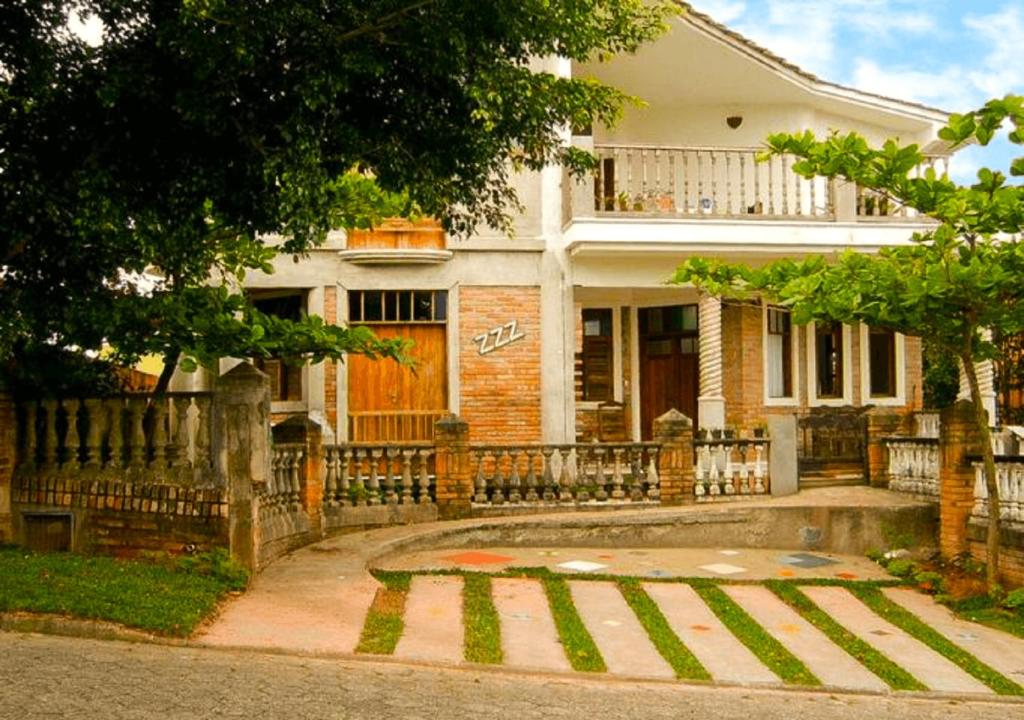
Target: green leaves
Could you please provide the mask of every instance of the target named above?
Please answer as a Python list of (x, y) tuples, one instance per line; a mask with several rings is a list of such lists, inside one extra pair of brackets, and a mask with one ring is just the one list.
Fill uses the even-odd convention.
[[(662, 32), (681, 6), (670, 0), (457, 0), (421, 3), (398, 0), (293, 0), (259, 5), (211, 0), (167, 4), (136, 0), (57, 0), (45, 3), (0, 3), (0, 175), (0, 361), (40, 343), (97, 351), (109, 342), (123, 361), (151, 352), (184, 351), (188, 367), (219, 355), (260, 355), (275, 349), (293, 351), (297, 359), (337, 358), (349, 351), (398, 358), (399, 348), (380, 343), (363, 331), (326, 327), (311, 319), (283, 325), (254, 315), (245, 297), (205, 286), (241, 284), (251, 272), (271, 272), (278, 253), (300, 256), (321, 244), (331, 229), (369, 227), (390, 215), (439, 217), (450, 233), (467, 234), (485, 222), (504, 229), (517, 205), (511, 170), (561, 162), (577, 173), (593, 166), (593, 158), (563, 146), (562, 127), (614, 122), (629, 97), (591, 80), (534, 71), (536, 58), (558, 56), (581, 62), (633, 49)], [(65, 31), (70, 9), (96, 15), (104, 24), (104, 43), (93, 49)], [(147, 272), (165, 281), (155, 293), (125, 286), (123, 274)]]

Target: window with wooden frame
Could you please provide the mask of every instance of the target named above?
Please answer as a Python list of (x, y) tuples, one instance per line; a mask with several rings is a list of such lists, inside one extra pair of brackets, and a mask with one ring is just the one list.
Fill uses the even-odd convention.
[(349, 292), (349, 319), (351, 323), (371, 324), (386, 323), (406, 324), (415, 323), (445, 323), (447, 318), (447, 291), (413, 290), (356, 290)]
[(839, 323), (818, 323), (815, 327), (816, 394), (819, 399), (836, 399), (844, 397), (844, 343), (843, 326)]
[(582, 314), (583, 333), (582, 348), (582, 380), (584, 401), (611, 401), (613, 397), (613, 352), (612, 309), (583, 309)]
[(792, 326), (790, 312), (786, 309), (768, 306), (766, 322), (767, 337), (766, 354), (766, 374), (767, 394), (768, 398), (793, 398), (793, 359)]
[[(270, 379), (272, 401), (301, 401), (303, 397), (302, 376), (302, 363), (288, 362), (278, 356), (273, 358), (254, 358), (254, 366), (267, 374)], [(253, 295), (252, 300), (253, 306), (264, 314), (288, 320), (300, 320), (306, 309), (306, 292), (298, 292), (262, 293)]]
[(897, 392), (896, 373), (896, 341), (895, 334), (889, 330), (878, 328), (870, 328), (868, 335), (869, 379), (870, 394), (871, 398), (890, 398), (895, 397)]

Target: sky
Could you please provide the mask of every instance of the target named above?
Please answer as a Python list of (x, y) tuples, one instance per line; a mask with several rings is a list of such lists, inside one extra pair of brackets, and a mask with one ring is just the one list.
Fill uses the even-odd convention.
[[(962, 112), (980, 107), (988, 98), (1024, 93), (1024, 0), (692, 0), (692, 6), (786, 59), (828, 81), (900, 99), (916, 101), (951, 112)], [(968, 148), (956, 154), (950, 172), (957, 182), (971, 182), (980, 166), (1007, 169), (1011, 157), (1024, 153), (1004, 140), (985, 148)]]

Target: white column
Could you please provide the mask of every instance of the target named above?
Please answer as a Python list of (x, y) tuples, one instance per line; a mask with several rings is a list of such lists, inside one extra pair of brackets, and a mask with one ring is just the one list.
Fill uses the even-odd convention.
[(699, 304), (699, 388), (698, 405), (699, 427), (703, 429), (722, 429), (725, 424), (725, 400), (723, 394), (722, 329), (721, 299), (711, 295), (702, 295)]
[[(325, 362), (314, 364), (306, 364), (303, 369), (305, 374), (305, 397), (308, 416), (323, 428), (326, 436), (333, 440), (334, 428), (330, 427), (327, 421), (325, 409), (325, 382), (326, 378), (325, 369)], [(325, 314), (325, 293), (322, 285), (309, 290), (307, 302), (307, 312), (311, 315), (316, 315), (322, 318)]]

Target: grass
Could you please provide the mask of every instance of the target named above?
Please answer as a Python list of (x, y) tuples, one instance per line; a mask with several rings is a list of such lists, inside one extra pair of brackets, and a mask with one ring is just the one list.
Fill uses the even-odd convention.
[(607, 667), (591, 635), (587, 630), (574, 605), (568, 584), (565, 577), (548, 572), (534, 575), (541, 578), (562, 646), (573, 669), (584, 672), (605, 672)]
[(988, 596), (977, 596), (960, 600), (949, 600), (944, 603), (962, 619), (979, 623), (1016, 636), (1024, 639), (1024, 613), (1005, 609), (997, 606), (995, 602)]
[(991, 668), (932, 628), (922, 621), (916, 616), (888, 598), (877, 587), (865, 586), (851, 586), (850, 591), (878, 615), (947, 658), (997, 693), (1004, 695), (1024, 695), (1024, 688)]
[(639, 580), (632, 578), (624, 579), (620, 578), (618, 583), (621, 593), (641, 623), (656, 648), (673, 669), (678, 679), (711, 680), (711, 675), (672, 630), (668, 622), (656, 604), (641, 587)]
[(384, 585), (378, 591), (368, 612), (362, 631), (359, 643), (355, 649), (355, 653), (389, 655), (393, 653), (404, 629), (404, 619), (405, 600), (411, 584), (412, 573), (376, 570), (372, 574)]
[(821, 682), (804, 664), (766, 631), (737, 604), (715, 583), (705, 582), (701, 579), (690, 579), (690, 584), (725, 626), (769, 668), (787, 684), (810, 686), (820, 686)]
[(925, 685), (873, 647), (849, 631), (834, 620), (814, 603), (791, 582), (768, 580), (764, 584), (805, 619), (820, 630), (833, 642), (857, 660), (894, 690), (928, 690)]
[(180, 562), (164, 556), (150, 562), (118, 560), (110, 557), (91, 557), (68, 553), (32, 553), (18, 548), (0, 547), (0, 611), (18, 611), (59, 614), (84, 619), (108, 621), (162, 635), (187, 636), (215, 609), (219, 601), (230, 591), (244, 589), (246, 581), (246, 573), (226, 559), (226, 552), (209, 553)]
[(491, 579), (488, 575), (480, 573), (466, 573), (464, 577), (463, 593), (465, 636), (465, 659), (470, 662), (490, 664), (500, 664), (503, 660), (501, 641), (500, 621), (491, 594)]

